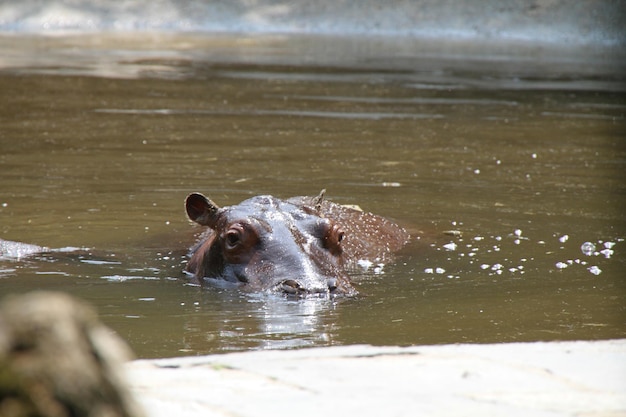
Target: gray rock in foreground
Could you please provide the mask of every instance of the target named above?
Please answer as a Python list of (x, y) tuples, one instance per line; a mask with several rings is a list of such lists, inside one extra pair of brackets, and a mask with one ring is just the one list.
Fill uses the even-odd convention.
[(371, 416), (457, 416), (461, 415), (538, 416), (609, 416), (626, 415), (626, 339), (620, 340), (591, 342), (572, 342), (396, 347), (349, 346), (285, 351), (258, 351), (209, 356), (136, 361), (128, 364), (127, 369), (132, 389), (150, 416), (291, 416), (348, 415)]
[(95, 311), (89, 306), (64, 293), (41, 291), (5, 297), (0, 304), (0, 417), (67, 417), (71, 416), (108, 417), (140, 417), (144, 415), (129, 392), (123, 373), (124, 362), (132, 356), (125, 343), (100, 322)]

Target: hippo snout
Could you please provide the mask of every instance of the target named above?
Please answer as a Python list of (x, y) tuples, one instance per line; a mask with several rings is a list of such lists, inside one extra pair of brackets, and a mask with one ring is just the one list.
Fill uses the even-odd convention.
[(297, 295), (306, 293), (305, 287), (304, 289), (301, 284), (295, 280), (289, 279), (280, 282), (276, 287), (277, 291), (292, 295)]
[(274, 291), (291, 296), (303, 296), (316, 294), (345, 295), (353, 295), (356, 293), (351, 286), (348, 287), (340, 285), (338, 278), (328, 278), (325, 282), (326, 286), (308, 287), (298, 280), (292, 279), (287, 279), (280, 282), (274, 287)]

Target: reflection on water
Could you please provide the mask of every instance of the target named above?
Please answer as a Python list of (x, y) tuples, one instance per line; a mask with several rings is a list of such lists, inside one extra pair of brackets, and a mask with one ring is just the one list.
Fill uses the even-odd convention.
[[(3, 97), (0, 101), (0, 237), (55, 248), (81, 248), (0, 262), (1, 294), (39, 289), (64, 290), (95, 303), (104, 321), (126, 338), (141, 357), (356, 343), (401, 344), (614, 338), (625, 336), (626, 190), (623, 179), (626, 163), (623, 79), (617, 77), (559, 75), (559, 63), (544, 77), (543, 69), (472, 61), (469, 72), (463, 61), (404, 57), (399, 67), (352, 57), (339, 66), (287, 65), (295, 46), (254, 49), (252, 43), (215, 43), (192, 38), (186, 53), (159, 50), (156, 45), (139, 47), (140, 57), (107, 46), (87, 54), (76, 39), (39, 60), (23, 56), (24, 39), (8, 49), (0, 77)], [(390, 217), (406, 226), (417, 237), (393, 265), (375, 266), (354, 276), (363, 295), (349, 300), (297, 300), (188, 286), (182, 274), (186, 252), (201, 230), (186, 221), (182, 203), (188, 192), (201, 191), (221, 205), (235, 204), (255, 194), (315, 195), (324, 187), (330, 199)], [(268, 65), (279, 50), (288, 56), (278, 65)]]

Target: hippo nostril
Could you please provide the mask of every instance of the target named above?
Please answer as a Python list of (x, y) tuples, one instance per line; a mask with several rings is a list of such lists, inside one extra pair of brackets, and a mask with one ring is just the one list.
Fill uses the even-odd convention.
[(296, 293), (304, 291), (304, 290), (299, 283), (293, 280), (285, 280), (279, 284), (279, 288), (285, 292), (289, 294), (296, 294)]
[(327, 285), (329, 290), (332, 291), (336, 290), (337, 288), (337, 279), (335, 278), (331, 278), (327, 280)]

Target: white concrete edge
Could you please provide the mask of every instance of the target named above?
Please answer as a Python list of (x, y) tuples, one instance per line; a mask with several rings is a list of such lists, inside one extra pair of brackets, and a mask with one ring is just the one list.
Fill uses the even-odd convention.
[(626, 338), (621, 340), (490, 344), (467, 344), (405, 347), (356, 345), (280, 351), (256, 351), (203, 356), (134, 361), (127, 366), (132, 389), (146, 409), (149, 416), (211, 416), (234, 415), (242, 416), (281, 415), (316, 416), (320, 414), (372, 416), (386, 415), (409, 416), (421, 415), (592, 416), (626, 416)]

